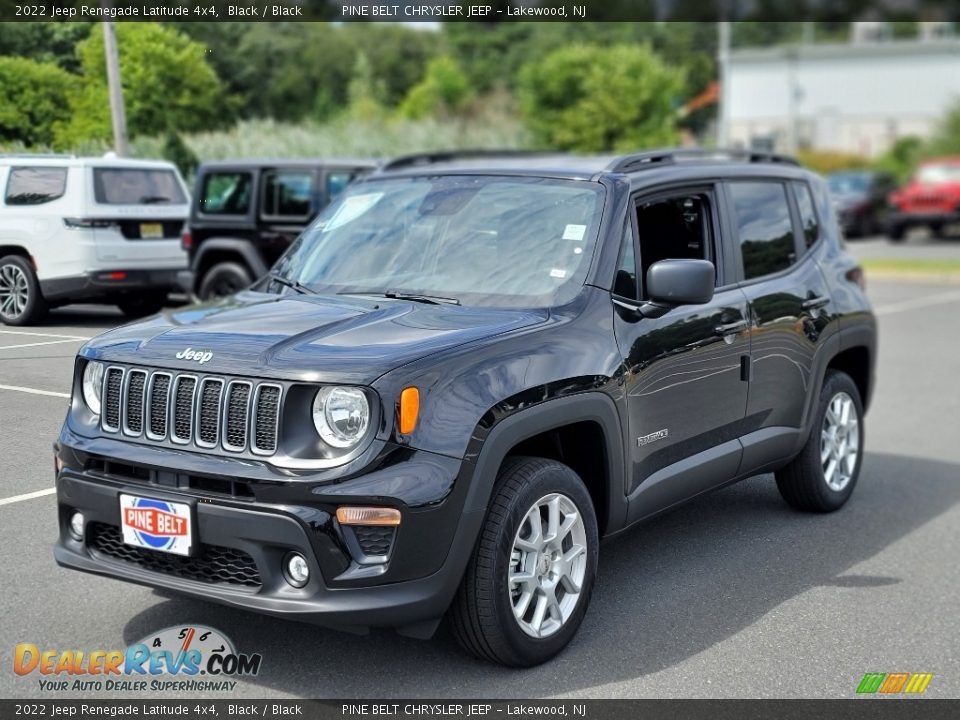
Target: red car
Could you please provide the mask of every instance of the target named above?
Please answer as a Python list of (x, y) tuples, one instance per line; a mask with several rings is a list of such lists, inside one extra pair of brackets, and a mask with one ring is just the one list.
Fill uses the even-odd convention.
[(921, 164), (910, 182), (903, 188), (888, 195), (890, 210), (887, 221), (887, 235), (891, 241), (901, 241), (911, 227), (928, 227), (935, 236), (943, 236), (946, 225), (960, 223), (960, 155), (929, 160)]

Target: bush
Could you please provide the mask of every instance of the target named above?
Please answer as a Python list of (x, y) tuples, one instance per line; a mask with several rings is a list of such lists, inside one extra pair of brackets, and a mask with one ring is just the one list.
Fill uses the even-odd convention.
[(664, 64), (648, 46), (618, 45), (607, 48), (589, 45), (576, 45), (555, 50), (542, 60), (526, 66), (521, 73), (520, 90), (521, 106), (530, 127), (541, 143), (564, 150), (587, 151), (632, 150), (643, 147), (674, 144), (678, 138), (676, 105), (683, 86), (683, 73)]
[(70, 113), (63, 100), (69, 89), (76, 81), (75, 77), (51, 63), (43, 63), (19, 57), (0, 57), (0, 139), (6, 143), (16, 143), (27, 147), (53, 145), (56, 125), (68, 121)]
[(827, 174), (847, 170), (863, 169), (869, 167), (870, 162), (867, 158), (856, 154), (825, 150), (807, 150), (797, 151), (797, 158), (804, 166), (818, 173)]
[(470, 98), (471, 90), (469, 82), (456, 60), (448, 56), (440, 56), (430, 61), (423, 79), (411, 88), (400, 107), (400, 113), (406, 117), (416, 119), (432, 116), (443, 117), (458, 114)]

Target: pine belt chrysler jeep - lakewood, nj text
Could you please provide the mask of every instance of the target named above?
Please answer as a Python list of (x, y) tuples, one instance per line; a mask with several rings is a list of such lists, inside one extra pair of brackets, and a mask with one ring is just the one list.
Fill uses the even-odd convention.
[(662, 151), (612, 158), (469, 153), (403, 157), (350, 185), (253, 288), (212, 303), (179, 309), (110, 331), (86, 344), (77, 357), (71, 407), (55, 448), (60, 535), (54, 551), (60, 565), (282, 617), (355, 630), (387, 625), (411, 636), (428, 637), (446, 614), (463, 646), (481, 657), (517, 667), (542, 662), (565, 647), (584, 617), (597, 573), (599, 540), (700, 494), (754, 474), (773, 471), (784, 499), (796, 509), (824, 512), (841, 508), (855, 488), (864, 446), (863, 417), (872, 389), (876, 329), (857, 264), (844, 252), (824, 182), (781, 156)]

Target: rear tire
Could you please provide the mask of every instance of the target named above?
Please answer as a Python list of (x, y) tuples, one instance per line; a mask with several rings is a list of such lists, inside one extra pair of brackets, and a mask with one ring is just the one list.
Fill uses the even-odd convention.
[(38, 280), (31, 264), (26, 258), (16, 255), (9, 255), (0, 259), (0, 322), (7, 325), (18, 326), (29, 326), (37, 323), (45, 317), (49, 309), (41, 291)]
[(245, 266), (235, 262), (220, 262), (209, 268), (204, 275), (199, 285), (198, 295), (201, 300), (206, 301), (229, 296), (247, 288), (253, 283), (253, 279)]
[(560, 652), (574, 636), (586, 612), (596, 575), (598, 548), (598, 532), (592, 501), (583, 483), (572, 469), (556, 461), (534, 458), (512, 458), (502, 468), (478, 543), (450, 612), (454, 634), (465, 649), (480, 658), (512, 667), (530, 667), (544, 662)]
[(784, 468), (776, 473), (777, 486), (784, 500), (795, 509), (811, 512), (832, 512), (843, 506), (851, 495), (857, 482), (863, 455), (863, 410), (859, 390), (849, 375), (839, 371), (829, 370), (824, 380), (817, 409), (809, 439), (799, 455)]
[(164, 306), (167, 300), (167, 293), (160, 294), (147, 294), (128, 297), (117, 302), (117, 306), (126, 317), (133, 319), (141, 318), (158, 313)]
[(906, 233), (906, 228), (901, 225), (892, 225), (887, 228), (886, 236), (889, 241), (897, 243), (904, 241)]

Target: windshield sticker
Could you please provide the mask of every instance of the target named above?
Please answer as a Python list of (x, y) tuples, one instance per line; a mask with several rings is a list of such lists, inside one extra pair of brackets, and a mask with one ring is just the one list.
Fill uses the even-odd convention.
[(323, 228), (324, 233), (355, 220), (370, 210), (382, 197), (384, 193), (380, 192), (347, 197), (343, 199), (335, 213), (326, 223)]
[(567, 224), (562, 237), (563, 240), (582, 241), (586, 231), (586, 225), (574, 224)]
[(565, 278), (567, 274), (565, 270), (553, 268), (550, 272), (550, 277), (557, 278)]

